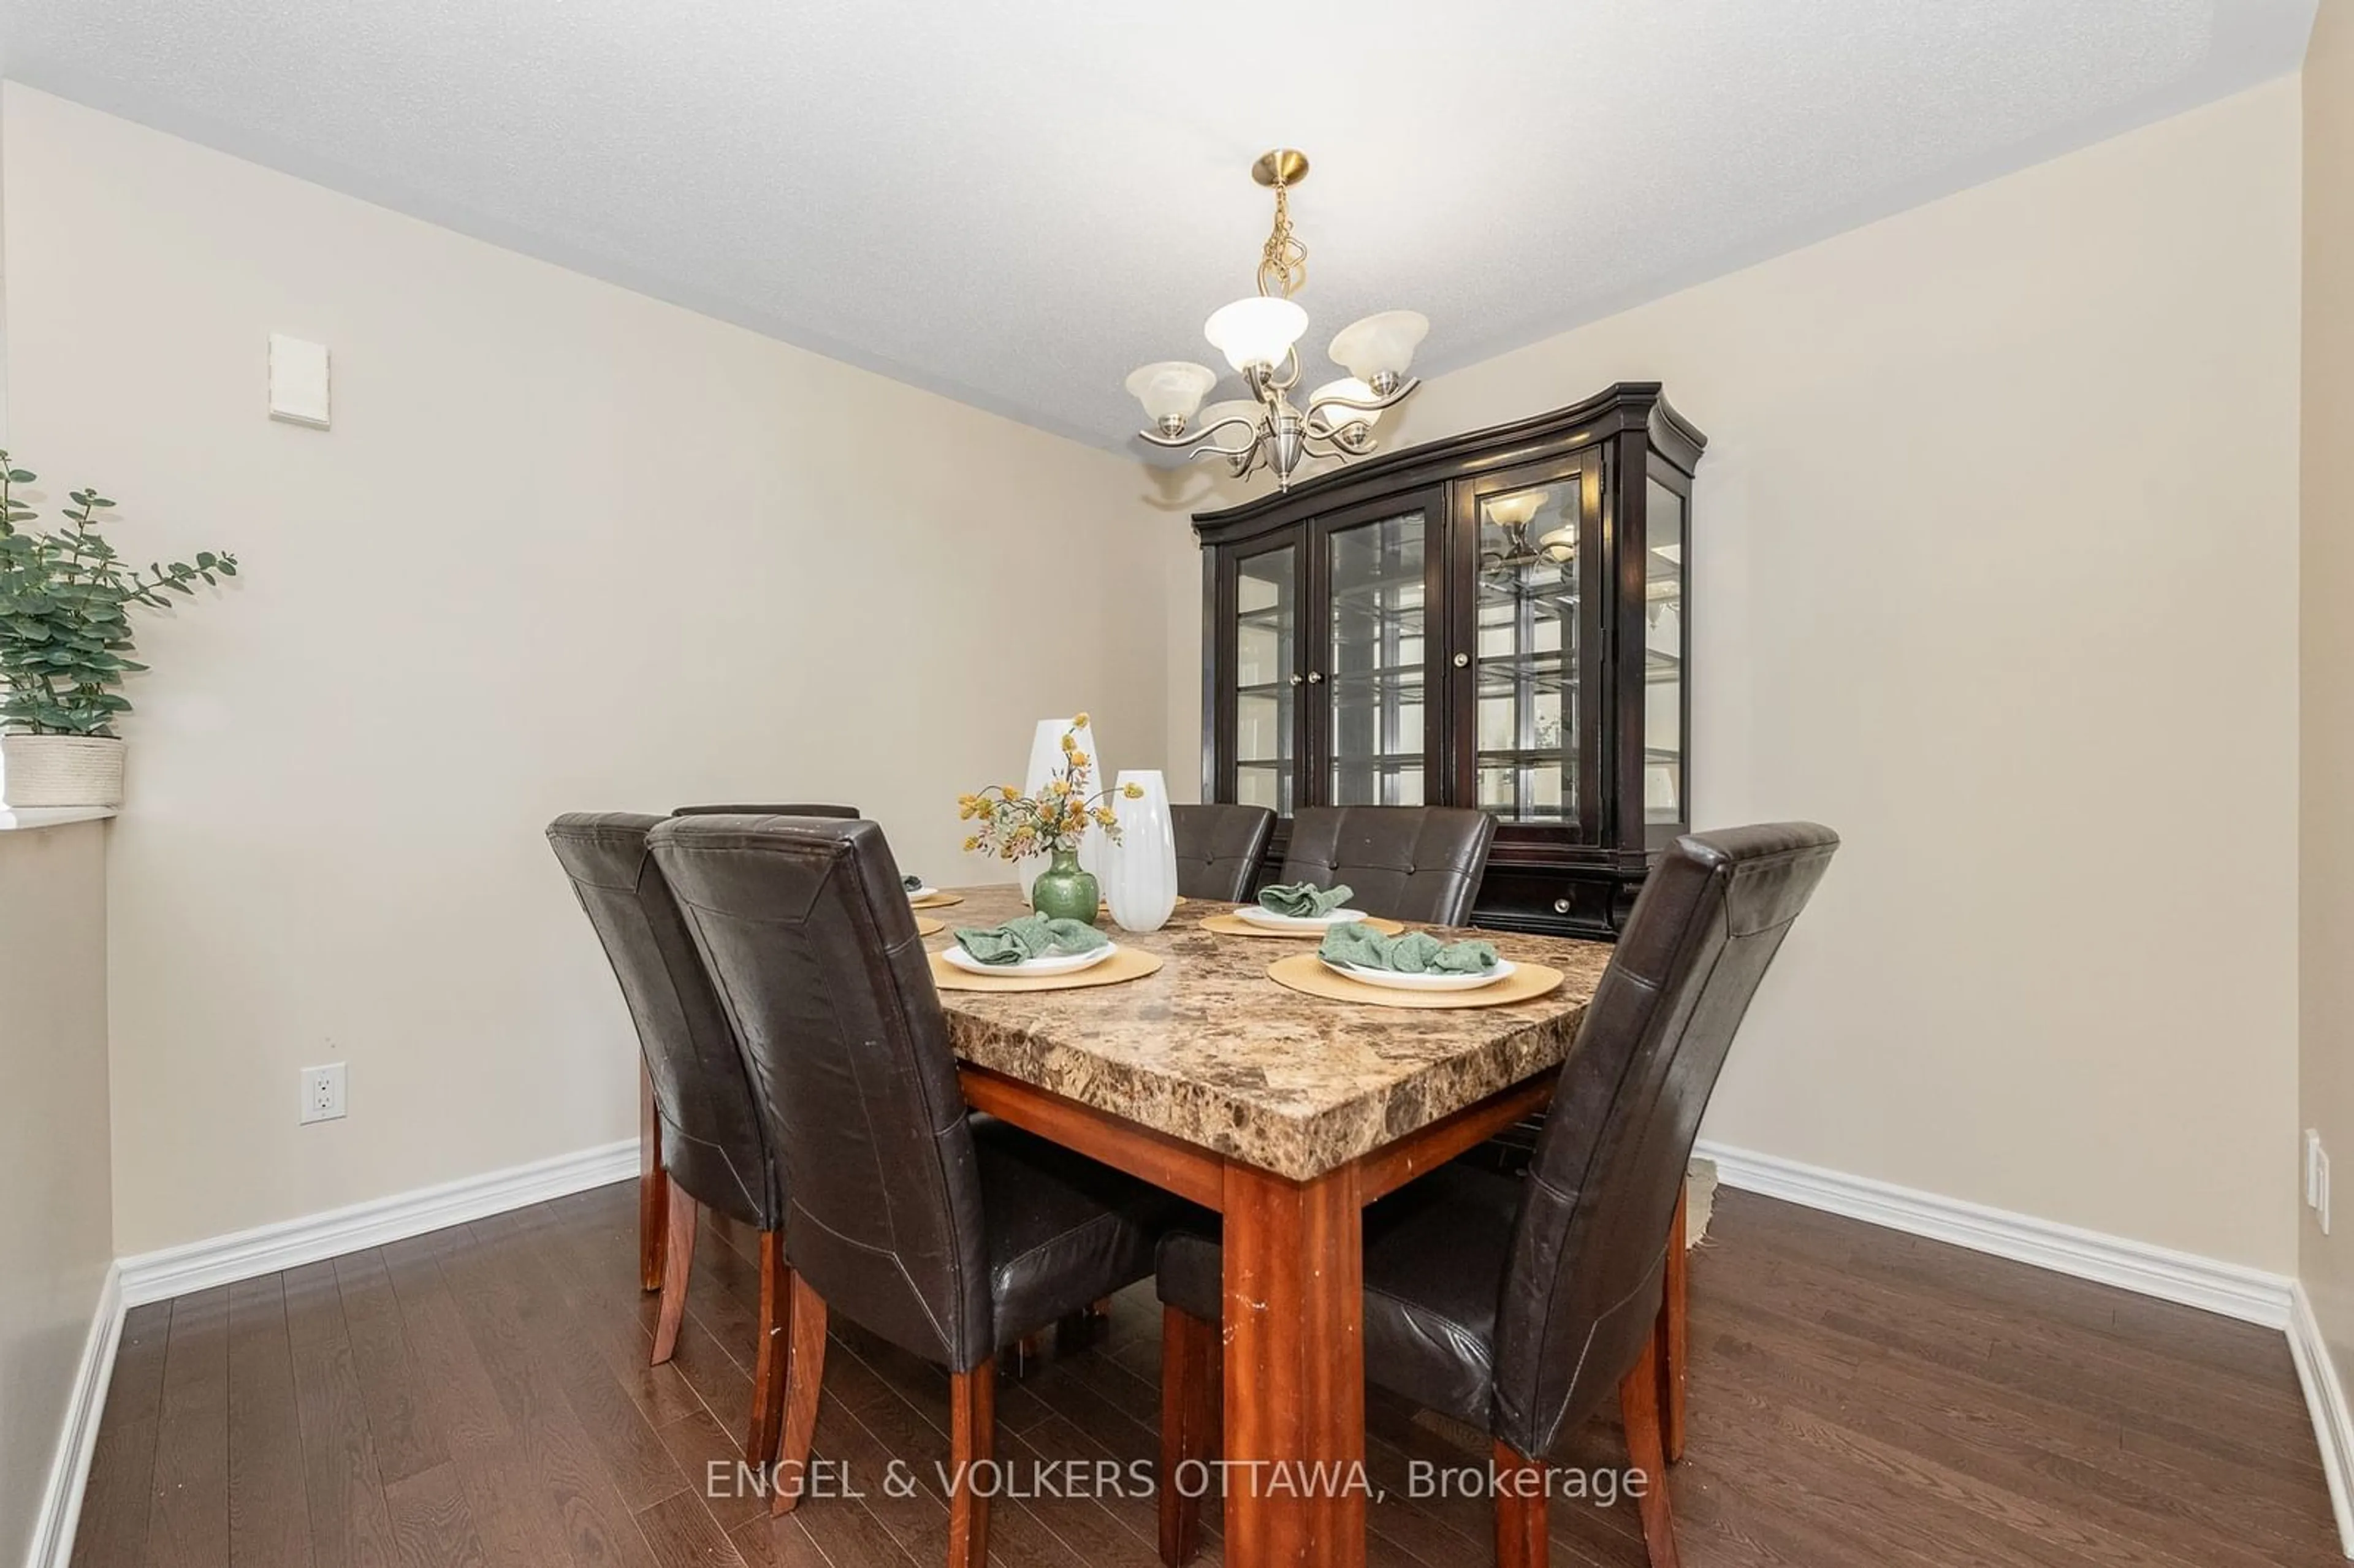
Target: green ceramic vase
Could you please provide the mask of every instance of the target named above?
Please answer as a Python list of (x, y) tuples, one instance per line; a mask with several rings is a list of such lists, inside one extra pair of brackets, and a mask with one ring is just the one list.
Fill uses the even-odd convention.
[(1094, 926), (1100, 907), (1097, 878), (1079, 866), (1076, 851), (1058, 850), (1052, 852), (1049, 868), (1038, 875), (1032, 886), (1032, 905), (1037, 914), (1055, 918), (1067, 918)]

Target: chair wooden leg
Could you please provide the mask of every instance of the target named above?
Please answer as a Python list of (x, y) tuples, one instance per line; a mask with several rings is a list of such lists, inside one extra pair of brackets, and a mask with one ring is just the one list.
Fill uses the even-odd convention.
[(662, 1274), (657, 1329), (652, 1361), (659, 1366), (672, 1360), (685, 1311), (691, 1270), (700, 1217), (700, 1204), (674, 1181), (669, 1182), (665, 1221), (665, 1259)]
[(1547, 1469), (1543, 1462), (1524, 1457), (1500, 1440), (1494, 1445), (1491, 1461), (1495, 1495), (1496, 1562), (1499, 1568), (1547, 1568), (1549, 1555)]
[(948, 1552), (949, 1568), (984, 1568), (987, 1562), (990, 1501), (998, 1483), (993, 1471), (995, 1361), (985, 1358), (976, 1368), (952, 1376), (950, 1423), (951, 1491)]
[(1629, 1454), (1630, 1470), (1642, 1477), (1638, 1506), (1650, 1568), (1679, 1568), (1673, 1530), (1660, 1429), (1663, 1348), (1657, 1331), (1648, 1338), (1642, 1358), (1620, 1383), (1620, 1401)]
[(1688, 1251), (1687, 1247), (1688, 1189), (1680, 1191), (1670, 1234), (1659, 1333), (1662, 1346), (1661, 1369), (1661, 1429), (1664, 1457), (1670, 1465), (1681, 1461), (1684, 1453), (1686, 1431), (1685, 1416), (1687, 1340)]
[(642, 1289), (649, 1292), (659, 1290), (663, 1283), (665, 1249), (665, 1223), (670, 1198), (668, 1177), (663, 1162), (661, 1128), (650, 1076), (641, 1063), (641, 1154), (640, 1232)]
[(753, 1397), (746, 1459), (755, 1469), (768, 1465), (775, 1455), (780, 1436), (789, 1359), (791, 1310), (791, 1277), (784, 1260), (782, 1234), (766, 1230), (758, 1235), (759, 1297)]
[(790, 1513), (800, 1503), (810, 1460), (821, 1394), (827, 1340), (827, 1306), (797, 1270), (785, 1271), (790, 1285), (789, 1339), (781, 1431), (774, 1473), (772, 1516)]
[(1162, 1385), (1160, 1486), (1158, 1500), (1160, 1557), (1167, 1568), (1180, 1568), (1198, 1554), (1201, 1545), (1202, 1494), (1219, 1437), (1214, 1391), (1223, 1375), (1217, 1327), (1170, 1305), (1163, 1308)]
[(1113, 1308), (1112, 1298), (1108, 1297), (1093, 1301), (1088, 1309), (1088, 1315), (1093, 1318), (1108, 1319), (1111, 1316)]

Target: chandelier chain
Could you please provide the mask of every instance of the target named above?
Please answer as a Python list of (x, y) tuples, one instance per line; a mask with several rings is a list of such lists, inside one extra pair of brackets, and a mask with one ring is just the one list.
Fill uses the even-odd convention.
[(1273, 184), (1275, 212), (1273, 227), (1264, 246), (1257, 280), (1259, 295), (1288, 298), (1304, 282), (1307, 249), (1295, 236), (1288, 209), (1287, 185), (1278, 165)]

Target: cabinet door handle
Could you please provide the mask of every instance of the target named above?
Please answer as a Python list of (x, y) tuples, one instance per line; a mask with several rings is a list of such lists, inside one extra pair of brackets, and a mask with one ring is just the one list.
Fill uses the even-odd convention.
[(1557, 898), (1553, 905), (1553, 910), (1557, 915), (1567, 915), (1571, 909), (1571, 901), (1566, 898)]
[(1467, 668), (1470, 662), (1468, 653), (1458, 652), (1453, 656), (1452, 662), (1454, 668), (1460, 669)]
[(1302, 684), (1303, 677), (1294, 673), (1289, 678), (1289, 683), (1295, 687)]
[(1310, 684), (1320, 684), (1324, 677), (1320, 672), (1311, 672), (1307, 678)]

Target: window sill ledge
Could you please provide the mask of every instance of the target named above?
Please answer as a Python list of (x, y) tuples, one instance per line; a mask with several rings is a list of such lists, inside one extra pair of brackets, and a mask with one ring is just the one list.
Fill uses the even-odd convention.
[(29, 831), (113, 818), (118, 814), (116, 809), (102, 807), (32, 808), (0, 808), (0, 832)]

